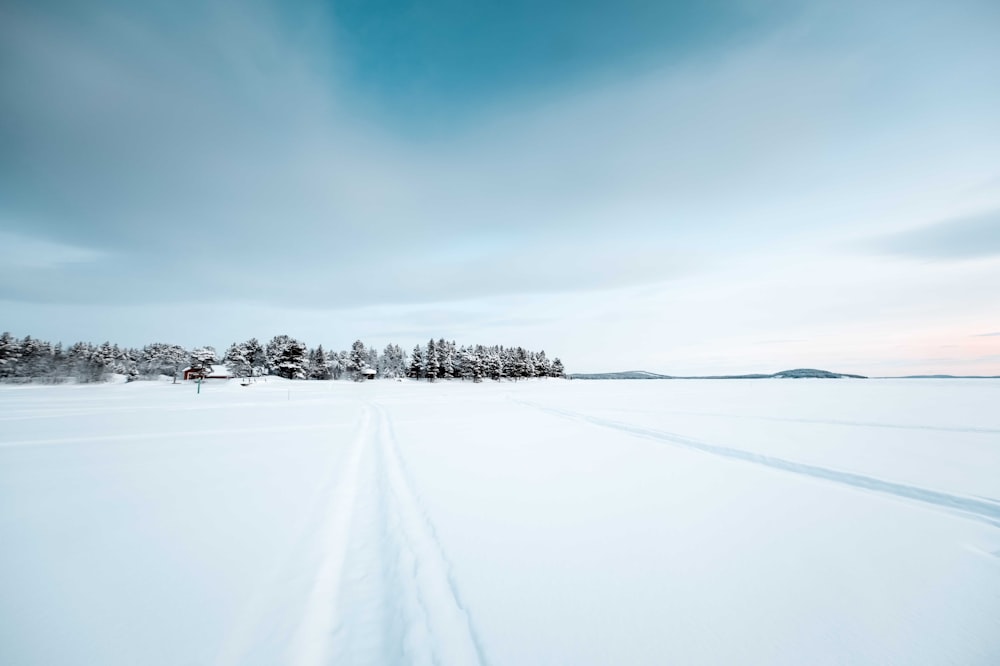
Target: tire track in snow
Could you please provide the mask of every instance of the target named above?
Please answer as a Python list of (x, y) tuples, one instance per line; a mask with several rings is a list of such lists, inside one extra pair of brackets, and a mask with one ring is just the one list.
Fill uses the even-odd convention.
[(433, 527), (408, 479), (398, 451), (398, 446), (391, 422), (383, 407), (376, 406), (379, 419), (378, 434), (380, 457), (387, 483), (385, 500), (390, 513), (389, 532), (396, 561), (396, 592), (403, 618), (402, 650), (405, 663), (432, 666), (473, 666), (486, 663), (469, 616), (462, 604), (447, 561)]
[(851, 487), (915, 501), (987, 523), (1000, 528), (1000, 503), (992, 500), (971, 498), (889, 481), (869, 476), (822, 467), (713, 444), (681, 435), (551, 407), (509, 397), (513, 402), (557, 416), (683, 447), (726, 458), (738, 460), (814, 478), (825, 480)]

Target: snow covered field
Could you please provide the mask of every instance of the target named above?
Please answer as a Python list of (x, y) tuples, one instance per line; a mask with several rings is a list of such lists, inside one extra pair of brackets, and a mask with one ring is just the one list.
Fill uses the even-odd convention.
[(999, 664), (1000, 656), (1000, 382), (988, 380), (539, 381), (512, 383), (287, 382), (272, 380), (245, 387), (234, 382), (196, 387), (163, 383), (58, 387), (0, 386), (0, 663), (7, 665), (380, 664)]

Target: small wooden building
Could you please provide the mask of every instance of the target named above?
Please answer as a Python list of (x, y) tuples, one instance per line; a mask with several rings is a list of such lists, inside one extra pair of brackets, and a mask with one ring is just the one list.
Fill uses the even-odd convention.
[(371, 380), (376, 378), (377, 372), (375, 369), (369, 368), (363, 368), (360, 373), (360, 378), (364, 380)]

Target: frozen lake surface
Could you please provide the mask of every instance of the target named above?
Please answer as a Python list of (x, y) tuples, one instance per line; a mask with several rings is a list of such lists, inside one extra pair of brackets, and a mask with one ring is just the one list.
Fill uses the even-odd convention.
[(1000, 380), (533, 381), (516, 383), (290, 382), (273, 379), (242, 388), (237, 382), (195, 385), (0, 386), (0, 663), (9, 665), (378, 664), (500, 665), (599, 664), (999, 664), (1000, 651)]

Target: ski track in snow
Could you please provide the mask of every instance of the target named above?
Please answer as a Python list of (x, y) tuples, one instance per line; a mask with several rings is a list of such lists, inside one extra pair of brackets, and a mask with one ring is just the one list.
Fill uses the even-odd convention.
[[(306, 541), (288, 555), (280, 570), (251, 603), (240, 626), (232, 631), (215, 662), (220, 664), (285, 663), (300, 666), (318, 666), (324, 664), (409, 664), (431, 666), (473, 666), (486, 663), (469, 617), (460, 600), (447, 559), (402, 463), (389, 415), (379, 404), (365, 404), (362, 423), (340, 470), (319, 494), (312, 518), (304, 526)], [(265, 609), (290, 605), (273, 603), (277, 597), (299, 596), (290, 606), (300, 608), (295, 618), (270, 618)]]
[[(295, 533), (299, 534), (276, 564), (276, 569), (264, 578), (224, 640), (213, 663), (226, 666), (254, 663), (322, 663), (322, 652), (325, 648), (325, 627), (332, 623), (332, 605), (325, 603), (324, 594), (333, 594), (339, 585), (342, 563), (337, 558), (342, 555), (356, 494), (361, 456), (371, 433), (371, 411), (366, 409), (362, 413), (359, 425), (346, 453), (330, 462), (331, 468), (313, 498)], [(302, 607), (301, 613), (293, 617), (273, 617), (273, 608)], [(289, 644), (294, 653), (288, 656)]]
[(986, 498), (976, 499), (894, 482), (859, 474), (802, 463), (714, 444), (677, 434), (539, 404), (509, 397), (513, 402), (557, 416), (683, 447), (726, 458), (738, 460), (860, 489), (914, 501), (1000, 527), (1000, 502)]
[(385, 411), (379, 405), (379, 446), (388, 487), (387, 499), (390, 505), (392, 532), (401, 592), (402, 611), (407, 620), (403, 646), (406, 664), (436, 664), (440, 666), (485, 664), (485, 660), (468, 615), (462, 604), (447, 561), (435, 531), (409, 481), (398, 451), (398, 446), (391, 422)]

